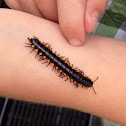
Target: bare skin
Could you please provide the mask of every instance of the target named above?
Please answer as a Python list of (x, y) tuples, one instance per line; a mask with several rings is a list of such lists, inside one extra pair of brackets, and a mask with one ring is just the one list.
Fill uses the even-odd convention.
[(5, 0), (5, 1), (10, 8), (22, 11), (41, 17), (51, 21), (59, 23), (59, 28), (60, 26), (61, 30), (62, 33), (71, 45), (78, 46), (83, 45), (83, 44), (85, 40), (85, 32), (91, 32), (93, 31), (100, 16), (104, 11), (107, 5), (108, 1), (109, 0)]
[[(1, 21), (0, 26), (0, 84), (0, 95), (9, 97), (19, 99), (41, 103), (45, 103), (54, 105), (58, 105), (75, 109), (94, 114), (95, 115), (103, 117), (121, 124), (126, 125), (126, 99), (125, 101), (126, 93), (126, 67), (125, 69), (126, 63), (126, 42), (98, 36), (93, 36), (87, 35), (85, 45), (80, 47), (74, 47), (69, 44), (63, 36), (58, 25), (52, 22), (21, 12), (10, 10), (0, 9), (0, 17)], [(70, 61), (74, 66), (84, 70), (85, 74), (90, 77), (92, 81), (99, 77), (99, 78), (94, 84), (94, 88), (97, 93), (96, 95), (91, 87), (87, 89), (80, 87), (76, 88), (73, 84), (58, 77), (58, 73), (52, 72), (52, 66), (47, 67), (35, 58), (35, 52), (28, 54), (33, 49), (25, 47), (24, 43), (28, 43), (27, 37), (33, 37), (33, 35), (38, 37), (42, 41), (47, 42), (51, 44), (54, 51), (57, 51), (57, 54), (68, 57)]]

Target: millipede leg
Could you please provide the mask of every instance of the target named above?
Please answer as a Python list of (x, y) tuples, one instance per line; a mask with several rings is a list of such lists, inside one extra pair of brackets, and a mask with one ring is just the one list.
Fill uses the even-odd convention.
[(67, 61), (69, 65), (69, 66), (73, 67), (73, 64), (70, 63), (69, 58), (68, 61)]
[(33, 35), (34, 39), (38, 39), (35, 35), (34, 37)]
[(50, 47), (51, 52), (52, 50), (52, 48)]
[(94, 83), (99, 77), (98, 77), (92, 82)]
[(56, 51), (53, 53), (56, 54)]
[(43, 64), (48, 63), (46, 62), (48, 61), (41, 63)]
[(77, 70), (77, 67), (74, 69)]
[(69, 65), (72, 69), (73, 68), (73, 64), (71, 64), (71, 66), (69, 61)]
[(33, 48), (31, 52), (29, 54), (33, 52), (35, 49)]
[(44, 58), (40, 57), (38, 60), (40, 61), (45, 60)]
[(51, 45), (49, 43), (45, 43), (45, 47), (46, 45), (49, 49)]
[(65, 81), (66, 81), (70, 78), (66, 78)]
[(54, 70), (55, 66), (53, 66), (52, 71)]
[(38, 54), (37, 52), (35, 58), (36, 59), (38, 55)]
[(62, 78), (66, 77), (65, 76), (64, 74), (63, 76), (59, 76)]
[(23, 44), (32, 45), (29, 43), (25, 43)]
[(23, 46), (26, 47), (32, 47), (30, 46)]
[(50, 64), (50, 62), (49, 62), (46, 67), (48, 67)]
[(77, 84), (74, 85), (78, 88), (80, 86)]
[(70, 84), (72, 82), (71, 79), (72, 78), (68, 78), (70, 79)]
[(54, 69), (56, 70), (56, 73), (58, 73), (58, 69)]
[(64, 62), (69, 62), (69, 60), (70, 59), (66, 58), (65, 57)]
[(82, 75), (85, 75), (83, 71), (81, 71)]
[(65, 76), (62, 72), (61, 74), (60, 72), (59, 77), (64, 78)]
[(48, 47), (50, 51), (51, 50), (52, 50), (50, 43)]
[(84, 74), (83, 70), (77, 69), (79, 70), (79, 74), (80, 72), (83, 76)]
[(63, 75), (61, 72), (59, 75), (59, 77)]
[(59, 54), (56, 56), (59, 57), (61, 55)]
[(55, 70), (57, 74), (57, 70), (55, 65), (54, 64), (52, 71)]
[(63, 60), (64, 58), (64, 56), (61, 56), (60, 59)]
[(93, 86), (92, 87), (92, 88), (96, 95), (96, 92)]

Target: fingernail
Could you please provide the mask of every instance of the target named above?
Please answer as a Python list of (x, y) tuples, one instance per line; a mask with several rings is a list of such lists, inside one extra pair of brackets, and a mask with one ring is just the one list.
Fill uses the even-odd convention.
[(77, 46), (83, 45), (83, 42), (79, 40), (75, 39), (71, 39), (70, 41), (69, 39), (69, 43), (72, 45)]
[(93, 31), (97, 23), (99, 16), (99, 15), (98, 11), (94, 11), (91, 15), (93, 26), (92, 24)]

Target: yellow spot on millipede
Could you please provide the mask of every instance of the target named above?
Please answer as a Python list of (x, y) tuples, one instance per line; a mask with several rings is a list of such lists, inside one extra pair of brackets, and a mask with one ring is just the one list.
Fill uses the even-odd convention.
[(73, 79), (70, 80), (73, 81)]
[(62, 70), (59, 71), (62, 72)]
[(42, 52), (40, 52), (39, 55), (42, 55)]
[(67, 64), (68, 64), (68, 62), (64, 62)]
[(46, 58), (46, 56), (43, 56), (43, 58)]
[(54, 66), (54, 63), (52, 63), (52, 66)]
[(71, 78), (69, 76), (66, 78)]
[(81, 85), (83, 84), (78, 84), (79, 86), (84, 87), (86, 86)]
[(32, 49), (33, 48), (36, 46), (32, 45)]
[(55, 68), (58, 69), (58, 67)]
[(38, 49), (36, 49), (36, 52), (38, 52)]
[(75, 81), (74, 83), (76, 84), (78, 82)]
[(50, 62), (50, 60), (46, 60), (49, 62)]
[(66, 73), (63, 74), (66, 75)]

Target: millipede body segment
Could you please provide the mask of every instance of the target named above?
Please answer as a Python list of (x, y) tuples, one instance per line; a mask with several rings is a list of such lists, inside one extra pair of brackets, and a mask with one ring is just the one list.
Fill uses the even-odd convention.
[(51, 64), (53, 66), (52, 70), (54, 70), (54, 69), (58, 72), (60, 77), (62, 78), (66, 77), (66, 80), (65, 81), (69, 79), (71, 83), (72, 81), (76, 86), (77, 87), (79, 86), (89, 88), (87, 87), (92, 87), (95, 93), (96, 93), (93, 87), (93, 84), (98, 78), (93, 82), (91, 79), (84, 75), (84, 72), (76, 67), (75, 69), (73, 66), (74, 65), (71, 65), (68, 59), (69, 58), (66, 58), (62, 56), (61, 56), (55, 52), (53, 52), (51, 47), (49, 43), (40, 42), (40, 40), (36, 37), (32, 37), (34, 38), (28, 38), (29, 42), (27, 46), (27, 47), (31, 47), (34, 49), (31, 52), (35, 50), (37, 52), (36, 57), (40, 56), (39, 57), (39, 61), (44, 60), (43, 64), (44, 63), (48, 63), (47, 66)]

